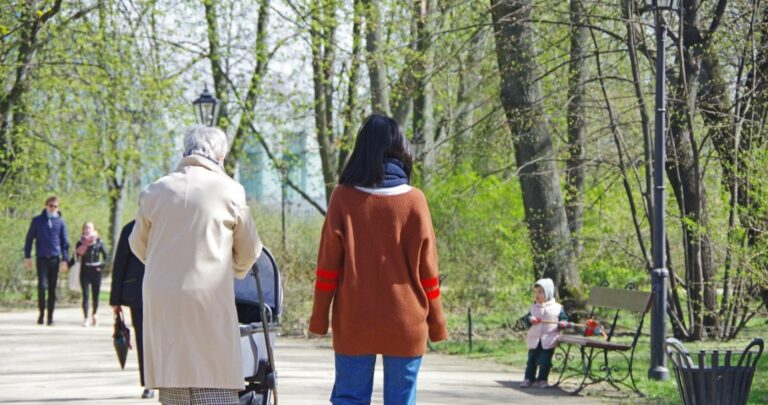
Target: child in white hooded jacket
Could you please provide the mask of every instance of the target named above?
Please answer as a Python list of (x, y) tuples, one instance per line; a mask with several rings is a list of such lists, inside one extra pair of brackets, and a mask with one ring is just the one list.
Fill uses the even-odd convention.
[[(520, 320), (529, 327), (527, 337), (527, 343), (529, 350), (528, 360), (525, 373), (525, 378), (520, 387), (525, 388), (531, 387), (548, 388), (548, 377), (551, 366), (551, 361), (560, 331), (568, 326), (568, 319), (561, 305), (555, 301), (554, 295), (555, 291), (554, 282), (549, 278), (544, 278), (537, 281), (533, 286), (535, 302), (531, 305), (530, 311)], [(538, 378), (535, 374), (538, 365)]]

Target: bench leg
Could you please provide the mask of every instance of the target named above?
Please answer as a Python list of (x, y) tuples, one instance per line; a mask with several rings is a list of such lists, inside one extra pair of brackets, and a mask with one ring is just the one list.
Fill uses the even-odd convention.
[(560, 367), (560, 372), (557, 380), (553, 386), (556, 387), (563, 381), (563, 377), (567, 369), (570, 352), (572, 346), (568, 344), (566, 349), (559, 345), (556, 350), (560, 350), (563, 354), (564, 358)]
[[(591, 372), (592, 363), (593, 355), (593, 349), (590, 349), (589, 355), (586, 355), (585, 347), (581, 347), (580, 350), (582, 359), (583, 371), (583, 375), (581, 383), (578, 387), (572, 394), (577, 395), (585, 388), (587, 384), (586, 382), (587, 378), (593, 380)], [(586, 363), (583, 362), (586, 360)]]
[[(642, 397), (646, 396), (638, 389), (634, 377), (633, 368), (634, 350), (628, 355), (623, 352), (617, 351), (603, 350), (605, 362), (602, 367), (601, 371), (606, 375), (602, 378), (593, 378), (594, 382), (605, 381), (617, 390), (620, 391), (619, 384), (628, 388)], [(621, 359), (614, 359), (613, 363), (614, 365), (621, 361), (625, 362), (627, 369), (625, 374), (621, 373), (617, 375), (615, 373), (617, 370), (612, 366), (608, 358), (610, 353), (611, 352), (617, 356), (621, 356)]]
[(639, 389), (636, 384), (633, 373), (634, 346), (633, 348), (629, 358), (628, 365), (628, 370), (633, 391), (642, 397), (646, 397), (645, 396)]

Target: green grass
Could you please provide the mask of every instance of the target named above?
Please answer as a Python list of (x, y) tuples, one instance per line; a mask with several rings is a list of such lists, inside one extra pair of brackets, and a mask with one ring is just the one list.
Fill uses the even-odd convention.
[[(448, 320), (450, 335), (449, 341), (431, 345), (433, 349), (445, 353), (473, 358), (492, 359), (500, 363), (524, 370), (528, 351), (525, 342), (525, 331), (515, 330), (514, 325), (516, 318), (496, 315), (473, 316), (473, 330), (472, 349), (470, 353), (467, 332), (467, 316), (449, 316)], [(646, 394), (647, 398), (642, 398), (627, 391), (619, 394), (622, 403), (636, 403), (666, 405), (680, 404), (680, 399), (671, 362), (667, 364), (670, 370), (670, 379), (665, 381), (655, 381), (646, 377), (650, 362), (649, 339), (646, 331), (638, 343), (633, 365), (635, 378), (640, 391)], [(718, 349), (722, 351), (728, 349), (741, 350), (754, 338), (759, 337), (764, 339), (768, 338), (768, 322), (763, 318), (752, 321), (736, 340), (725, 342), (712, 341), (683, 343), (689, 352)], [(752, 405), (764, 404), (768, 403), (768, 353), (761, 357), (753, 382), (748, 403)], [(591, 386), (582, 391), (585, 395), (598, 396), (604, 395), (601, 387)], [(612, 397), (616, 394), (609, 389), (605, 394)], [(557, 376), (554, 371), (550, 376), (551, 383)]]

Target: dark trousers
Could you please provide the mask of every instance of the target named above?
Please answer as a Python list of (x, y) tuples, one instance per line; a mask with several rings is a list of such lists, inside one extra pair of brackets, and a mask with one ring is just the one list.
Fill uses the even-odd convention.
[(88, 318), (89, 300), (89, 286), (93, 299), (93, 307), (92, 314), (96, 314), (98, 308), (99, 296), (102, 279), (102, 273), (98, 267), (82, 266), (80, 273), (80, 281), (83, 298), (82, 306), (85, 319)]
[(57, 283), (60, 261), (60, 257), (37, 257), (36, 263), (37, 267), (38, 286), (38, 307), (40, 312), (41, 318), (46, 308), (46, 289), (48, 293), (47, 302), (47, 307), (48, 313), (47, 318), (49, 322), (52, 321), (53, 313), (55, 308)]
[(132, 306), (130, 307), (132, 324), (133, 325), (136, 342), (138, 359), (140, 376), (140, 380), (142, 387), (145, 386), (144, 377), (143, 341), (143, 329), (142, 325), (143, 319), (143, 313), (142, 315), (143, 308), (140, 306), (136, 307)]
[[(535, 349), (529, 349), (528, 361), (525, 372), (525, 379), (532, 381), (547, 381), (552, 362), (551, 361), (554, 353), (554, 349), (543, 349), (540, 341), (538, 345)], [(538, 378), (535, 379), (537, 364), (539, 368)]]

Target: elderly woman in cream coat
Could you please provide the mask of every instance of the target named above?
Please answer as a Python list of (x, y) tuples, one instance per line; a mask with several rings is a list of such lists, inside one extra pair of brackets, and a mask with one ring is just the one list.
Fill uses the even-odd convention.
[(176, 170), (151, 184), (141, 195), (135, 226), (129, 239), (131, 249), (146, 266), (143, 284), (144, 348), (144, 363), (147, 388), (160, 388), (159, 400), (164, 404), (238, 404), (237, 391), (244, 388), (238, 326), (235, 305), (233, 277), (243, 278), (262, 250), (245, 197), (244, 188), (223, 172), (222, 163), (227, 151), (227, 136), (217, 128), (197, 126), (189, 129), (184, 138), (185, 153)]

